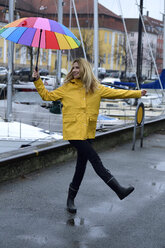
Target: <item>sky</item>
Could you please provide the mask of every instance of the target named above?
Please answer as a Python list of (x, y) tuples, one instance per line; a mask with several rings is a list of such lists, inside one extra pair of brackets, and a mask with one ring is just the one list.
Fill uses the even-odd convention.
[[(140, 4), (140, 0), (99, 0), (97, 1), (113, 12), (118, 15), (123, 15), (124, 18), (138, 18), (139, 16), (139, 14), (137, 4), (141, 5)], [(149, 11), (149, 16), (156, 19), (161, 20), (163, 18), (161, 13), (165, 12), (164, 11), (164, 6), (165, 0), (143, 0), (143, 14), (146, 15), (146, 12)], [(120, 7), (121, 5), (121, 9)]]

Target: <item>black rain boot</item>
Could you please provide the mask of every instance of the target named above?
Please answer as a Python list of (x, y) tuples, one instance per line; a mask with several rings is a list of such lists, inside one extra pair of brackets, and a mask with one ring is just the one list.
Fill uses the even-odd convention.
[(117, 194), (120, 199), (121, 200), (128, 196), (128, 195), (134, 191), (134, 187), (133, 186), (127, 187), (129, 188), (122, 187), (114, 177), (113, 177), (108, 181), (107, 185)]
[(74, 204), (74, 200), (77, 194), (78, 190), (73, 189), (70, 185), (69, 187), (68, 193), (67, 204), (67, 211), (71, 213), (76, 213), (77, 211), (77, 210)]

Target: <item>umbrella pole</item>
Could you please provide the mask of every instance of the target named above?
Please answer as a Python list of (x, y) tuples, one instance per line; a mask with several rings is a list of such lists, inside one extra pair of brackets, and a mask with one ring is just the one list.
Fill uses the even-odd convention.
[(39, 43), (37, 53), (36, 63), (35, 70), (38, 71), (38, 61), (39, 57), (40, 45), (41, 41), (42, 29), (40, 31)]

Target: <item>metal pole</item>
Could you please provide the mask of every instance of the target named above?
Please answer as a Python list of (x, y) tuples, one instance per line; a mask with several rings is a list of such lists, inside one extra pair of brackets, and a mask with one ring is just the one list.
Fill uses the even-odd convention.
[[(72, 0), (70, 0), (70, 8), (69, 21), (69, 28), (71, 31), (72, 14)], [(70, 48), (68, 51), (68, 70), (69, 72), (71, 68), (70, 63), (71, 57)]]
[(164, 1), (164, 7), (163, 20), (164, 25), (163, 28), (164, 26), (163, 33), (163, 69), (165, 69), (165, 0)]
[[(13, 63), (13, 57), (14, 47), (14, 43), (10, 41), (8, 41), (8, 77), (7, 94), (7, 104), (6, 119), (7, 121), (11, 121), (12, 119), (12, 81)], [(13, 22), (14, 20), (14, 14), (15, 4), (15, 0), (9, 0), (9, 22)]]
[(138, 33), (138, 41), (137, 56), (137, 74), (139, 85), (141, 82), (141, 78), (142, 72), (141, 74), (142, 66), (142, 48), (141, 50), (142, 44), (142, 22), (141, 17), (143, 14), (143, 0), (140, 0), (140, 13), (139, 18)]
[[(60, 86), (61, 82), (61, 65), (62, 63), (61, 50), (57, 50), (57, 85)], [(63, 18), (63, 2), (62, 0), (58, 0), (58, 22), (62, 24)]]
[[(121, 13), (121, 15), (123, 23), (124, 29), (126, 36), (126, 42), (128, 46), (129, 51), (131, 59), (131, 61), (134, 71), (135, 69), (135, 65), (133, 57), (133, 54), (131, 48), (128, 34), (125, 21), (123, 14), (123, 13), (120, 0), (118, 2)], [(138, 77), (137, 79), (137, 74), (135, 73), (136, 82), (138, 90), (139, 88), (140, 90), (139, 86)]]
[(76, 9), (74, 0), (72, 0), (72, 2), (75, 14), (77, 24), (80, 36), (80, 38), (82, 46), (84, 57), (86, 59), (87, 59), (84, 45), (82, 36), (81, 32), (78, 18)]
[[(146, 36), (149, 47), (150, 52), (152, 60), (153, 61), (157, 76), (158, 76), (158, 81), (159, 79), (160, 86), (162, 90), (163, 97), (164, 97), (163, 88), (162, 82), (161, 82), (158, 71), (155, 59), (153, 55), (152, 49), (150, 43), (148, 33), (147, 33), (143, 18), (142, 13), (141, 15), (141, 11), (139, 11), (139, 15), (143, 26), (144, 32)], [(137, 0), (136, 1), (137, 3)]]
[(98, 43), (98, 0), (94, 0), (94, 47), (93, 45), (94, 51), (94, 73), (97, 79), (98, 76), (98, 56), (99, 52)]
[(161, 81), (159, 75), (156, 63), (155, 59), (153, 55), (152, 49), (150, 43), (147, 31), (146, 30), (146, 29), (143, 18), (142, 17), (141, 15), (141, 19), (143, 26), (143, 27), (147, 40), (149, 47), (150, 52), (152, 60), (153, 61), (156, 72), (156, 74), (157, 74), (161, 89), (163, 90), (163, 86)]

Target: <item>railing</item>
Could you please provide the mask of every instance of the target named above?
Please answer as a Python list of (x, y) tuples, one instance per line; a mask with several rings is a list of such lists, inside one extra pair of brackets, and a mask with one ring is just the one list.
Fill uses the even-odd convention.
[[(4, 130), (0, 130), (0, 139), (5, 138), (3, 137), (10, 138), (24, 139), (23, 134), (23, 124), (27, 124), (31, 125), (35, 127), (41, 128), (43, 133), (47, 133), (49, 137), (53, 136), (54, 132), (62, 133), (62, 116), (58, 114), (51, 113), (47, 107), (44, 108), (40, 105), (44, 105), (46, 103), (41, 101), (36, 104), (35, 105), (33, 101), (31, 104), (26, 103), (22, 104), (18, 100), (20, 99), (16, 98), (17, 102), (15, 100), (13, 103), (13, 121), (19, 122), (16, 130), (14, 135), (11, 131), (9, 125), (6, 124), (5, 134)], [(119, 128), (120, 126), (124, 126), (134, 122), (135, 115), (136, 109), (135, 99), (114, 100), (106, 99), (102, 99), (100, 106), (99, 114), (105, 116), (113, 118), (109, 120), (98, 120), (97, 126), (97, 130), (101, 132), (101, 131)], [(165, 105), (163, 102), (161, 103), (158, 102), (160, 95), (155, 96), (148, 98), (143, 97), (142, 100), (145, 106), (145, 119), (154, 119), (160, 117), (165, 116)], [(5, 119), (6, 105), (7, 104), (6, 100), (0, 100), (0, 112), (1, 122)], [(29, 139), (33, 140), (38, 139), (37, 137), (30, 137)], [(26, 91), (26, 94), (29, 94), (29, 99), (31, 93)]]

